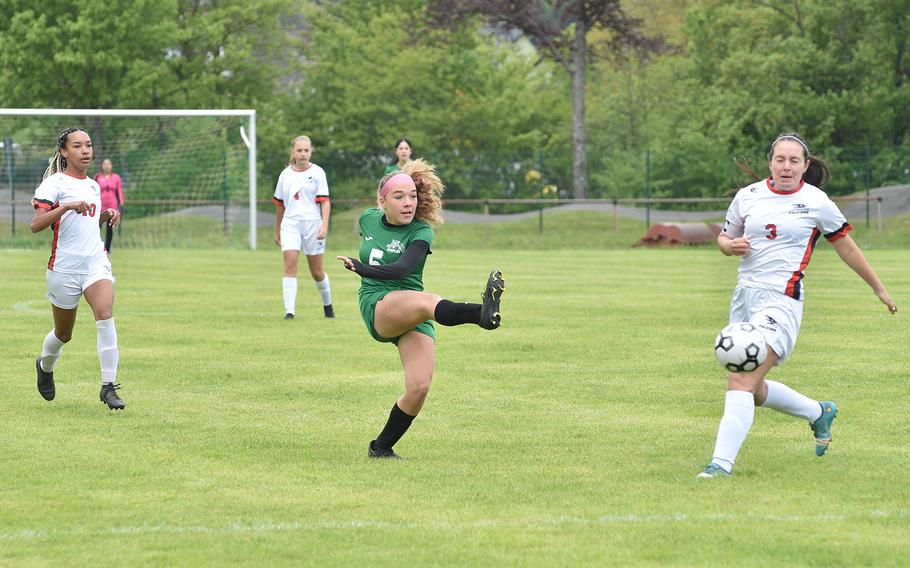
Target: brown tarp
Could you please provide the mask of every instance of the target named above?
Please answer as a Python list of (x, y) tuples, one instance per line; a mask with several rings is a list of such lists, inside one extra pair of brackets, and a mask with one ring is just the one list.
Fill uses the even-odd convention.
[(714, 243), (722, 228), (721, 224), (713, 223), (662, 223), (652, 225), (648, 231), (634, 246), (667, 246), (709, 244)]

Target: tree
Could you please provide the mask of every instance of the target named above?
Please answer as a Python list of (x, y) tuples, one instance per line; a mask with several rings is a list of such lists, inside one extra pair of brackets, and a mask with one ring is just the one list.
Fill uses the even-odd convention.
[(599, 29), (605, 32), (599, 46), (606, 49), (606, 53), (615, 53), (632, 47), (642, 51), (655, 50), (661, 46), (659, 42), (644, 35), (640, 30), (640, 21), (627, 16), (617, 0), (429, 0), (430, 12), (438, 23), (450, 23), (461, 22), (473, 15), (481, 15), (489, 24), (503, 31), (518, 30), (533, 41), (538, 48), (564, 67), (572, 77), (572, 122), (573, 190), (576, 198), (584, 198), (587, 194), (587, 140), (585, 124), (585, 92), (587, 63), (593, 52), (588, 42), (588, 32)]
[(291, 10), (292, 0), (3, 0), (0, 22), (0, 106), (34, 106), (80, 108), (157, 108), (249, 106), (258, 99), (270, 97), (288, 51), (288, 36), (281, 31), (280, 18)]
[(314, 161), (326, 168), (333, 196), (371, 199), (377, 182), (393, 154), (392, 145), (401, 136), (413, 141), (416, 155), (435, 164), (447, 186), (446, 195), (453, 198), (502, 197), (528, 195), (524, 174), (531, 169), (543, 171), (548, 183), (569, 182), (564, 133), (568, 131), (568, 103), (562, 95), (564, 80), (552, 61), (538, 62), (530, 43), (497, 42), (495, 38), (475, 32), (449, 37), (443, 29), (428, 27), (421, 2), (413, 0), (364, 2), (323, 2), (305, 12), (311, 24), (302, 54), (302, 82), (295, 84), (282, 113), (283, 132), (276, 146), (263, 149), (267, 172), (276, 176), (287, 162), (287, 144), (295, 134), (308, 134), (314, 141)]

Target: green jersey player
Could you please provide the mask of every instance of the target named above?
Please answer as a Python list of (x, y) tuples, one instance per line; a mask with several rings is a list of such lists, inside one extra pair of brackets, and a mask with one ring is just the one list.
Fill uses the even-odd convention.
[(405, 374), (405, 392), (393, 407), (385, 427), (369, 445), (368, 456), (378, 458), (399, 458), (392, 448), (404, 434), (420, 410), (427, 396), (435, 363), (435, 338), (433, 321), (446, 326), (474, 324), (489, 330), (498, 328), (501, 322), (500, 301), (505, 286), (501, 271), (493, 270), (488, 277), (481, 304), (453, 302), (423, 291), (423, 271), (434, 237), (432, 225), (440, 222), (442, 184), (433, 167), (422, 160), (413, 160), (404, 165), (401, 172), (388, 173), (379, 183), (378, 208), (369, 209), (361, 215), (359, 223), (362, 240), (358, 260), (343, 256), (338, 257), (348, 269), (362, 276), (359, 298), (361, 314), (371, 336), (379, 342), (391, 342), (398, 347)]

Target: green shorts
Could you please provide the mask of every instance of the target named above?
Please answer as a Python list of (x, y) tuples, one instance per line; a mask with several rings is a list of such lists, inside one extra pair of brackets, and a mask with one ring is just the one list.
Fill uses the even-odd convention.
[[(387, 338), (379, 335), (374, 326), (375, 308), (376, 304), (386, 296), (390, 291), (382, 291), (366, 294), (359, 295), (359, 305), (362, 318), (371, 336), (376, 340), (380, 342), (390, 342), (397, 345), (400, 337)], [(413, 330), (431, 337), (435, 340), (435, 330), (432, 321), (428, 320), (417, 325)]]

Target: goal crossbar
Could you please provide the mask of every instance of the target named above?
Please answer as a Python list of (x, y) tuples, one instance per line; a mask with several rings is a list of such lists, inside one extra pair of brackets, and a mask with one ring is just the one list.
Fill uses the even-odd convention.
[(257, 225), (256, 204), (257, 196), (256, 173), (256, 109), (98, 109), (0, 108), (0, 116), (122, 116), (164, 116), (168, 117), (189, 116), (245, 116), (248, 120), (248, 130), (240, 135), (248, 149), (249, 189), (249, 245), (254, 251), (257, 247)]

